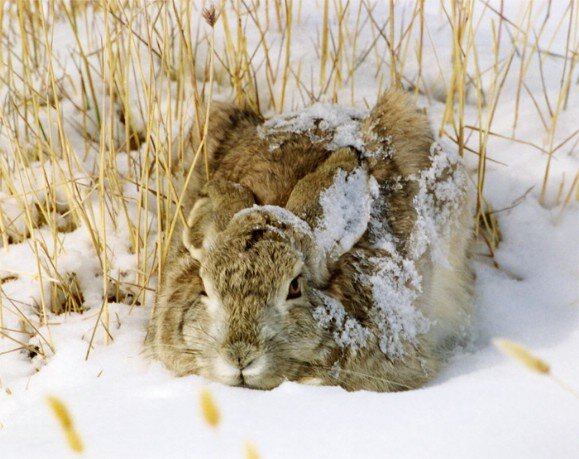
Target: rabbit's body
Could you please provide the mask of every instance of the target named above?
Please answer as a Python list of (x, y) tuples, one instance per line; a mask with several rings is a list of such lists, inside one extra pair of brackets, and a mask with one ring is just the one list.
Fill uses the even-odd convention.
[[(405, 94), (390, 89), (370, 113), (332, 110), (318, 106), (307, 111), (266, 121), (251, 112), (216, 103), (211, 112), (207, 147), (211, 180), (205, 183), (203, 161), (197, 165), (186, 195), (187, 223), (169, 258), (148, 335), (148, 345), (153, 354), (178, 374), (199, 374), (225, 383), (267, 389), (287, 380), (341, 386), (349, 390), (393, 391), (419, 387), (435, 375), (453, 343), (463, 338), (469, 322), (472, 275), (467, 263), (472, 218), (465, 177), (457, 163), (434, 145), (426, 116), (418, 112)], [(199, 141), (192, 135), (193, 152)]]

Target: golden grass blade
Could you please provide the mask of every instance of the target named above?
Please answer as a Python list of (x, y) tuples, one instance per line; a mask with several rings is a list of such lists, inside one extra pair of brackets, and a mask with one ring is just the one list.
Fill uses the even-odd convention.
[(73, 421), (65, 404), (61, 400), (54, 396), (48, 396), (46, 400), (62, 428), (64, 432), (69, 445), (72, 450), (78, 453), (82, 453), (84, 450), (84, 445), (74, 425)]

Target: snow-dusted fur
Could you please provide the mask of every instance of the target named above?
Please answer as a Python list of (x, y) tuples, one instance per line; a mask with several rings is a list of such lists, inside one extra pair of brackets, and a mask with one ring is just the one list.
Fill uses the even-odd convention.
[[(172, 254), (166, 265), (147, 339), (149, 351), (178, 375), (197, 374), (228, 384), (270, 389), (286, 380), (341, 386), (349, 390), (395, 391), (419, 387), (436, 375), (449, 350), (467, 336), (471, 307), (472, 276), (467, 260), (472, 218), (467, 182), (458, 160), (450, 156), (434, 141), (426, 115), (417, 109), (407, 94), (389, 89), (370, 112), (316, 104), (308, 109), (264, 121), (256, 113), (215, 102), (210, 115), (208, 146), (210, 181), (205, 180), (205, 161), (199, 161), (187, 191), (186, 208), (187, 224), (174, 242)], [(191, 133), (191, 151), (196, 152), (199, 141), (194, 128)]]

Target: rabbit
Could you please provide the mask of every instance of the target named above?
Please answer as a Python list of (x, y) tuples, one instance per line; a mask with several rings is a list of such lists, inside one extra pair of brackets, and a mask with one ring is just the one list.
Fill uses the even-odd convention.
[[(472, 312), (473, 277), (468, 261), (473, 219), (471, 192), (462, 164), (435, 143), (426, 114), (418, 109), (404, 91), (389, 88), (370, 112), (319, 107), (267, 120), (252, 111), (221, 102), (211, 102), (207, 143), (209, 181), (205, 174), (205, 164), (188, 162), (194, 172), (187, 186), (185, 200), (186, 223), (174, 239), (170, 256), (166, 262), (146, 340), (147, 351), (177, 375), (195, 374), (229, 385), (268, 390), (288, 381), (319, 385), (340, 386), (346, 390), (401, 391), (420, 387), (435, 377), (454, 348), (468, 339)], [(195, 129), (189, 140), (192, 153), (200, 146)]]

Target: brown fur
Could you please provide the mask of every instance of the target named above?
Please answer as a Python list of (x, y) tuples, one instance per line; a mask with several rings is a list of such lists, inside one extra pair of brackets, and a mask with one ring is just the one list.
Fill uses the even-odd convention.
[[(405, 93), (389, 89), (361, 125), (368, 151), (391, 148), (395, 154), (363, 157), (351, 147), (329, 151), (325, 142), (314, 142), (306, 135), (282, 133), (267, 137), (259, 136), (258, 128), (264, 121), (256, 114), (215, 102), (210, 117), (208, 146), (211, 180), (206, 183), (201, 162), (187, 191), (188, 222), (181, 239), (175, 240), (171, 258), (167, 263), (147, 341), (151, 353), (179, 375), (198, 374), (229, 384), (268, 389), (288, 380), (341, 386), (349, 390), (393, 391), (419, 387), (436, 374), (444, 357), (443, 345), (468, 322), (472, 279), (466, 259), (470, 230), (470, 216), (466, 195), (462, 214), (456, 216), (459, 225), (448, 243), (450, 266), (435, 269), (426, 255), (416, 265), (424, 281), (423, 292), (415, 304), (428, 318), (441, 323), (432, 331), (419, 336), (418, 343), (406, 343), (404, 359), (388, 358), (378, 347), (378, 331), (368, 315), (373, 293), (358, 281), (359, 269), (365, 270), (364, 260), (376, 255), (366, 232), (351, 250), (333, 259), (324, 258), (309, 232), (298, 228), (290, 222), (294, 214), (314, 229), (321, 214), (319, 195), (331, 185), (338, 169), (348, 174), (362, 165), (377, 181), (388, 210), (383, 215), (397, 240), (403, 254), (417, 219), (413, 201), (418, 189), (411, 176), (430, 167), (430, 146), (433, 140), (426, 116), (418, 111)], [(321, 328), (312, 313), (320, 303), (319, 290), (341, 302), (348, 315), (372, 331), (366, 347), (356, 350), (340, 348), (332, 337), (332, 330)], [(300, 275), (301, 298), (286, 299), (290, 281)], [(285, 207), (286, 214), (263, 209), (236, 214), (257, 204)], [(200, 139), (192, 132), (191, 149), (195, 151)], [(342, 371), (330, 371), (337, 362)]]

